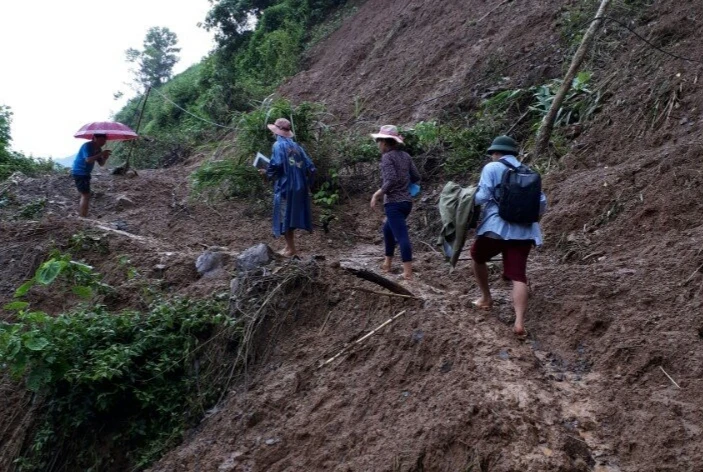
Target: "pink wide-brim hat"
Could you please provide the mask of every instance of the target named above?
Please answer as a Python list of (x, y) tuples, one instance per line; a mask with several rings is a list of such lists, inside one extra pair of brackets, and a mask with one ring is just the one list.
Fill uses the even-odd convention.
[(267, 125), (268, 127), (274, 134), (289, 138), (294, 137), (294, 133), (291, 130), (291, 125), (290, 121), (284, 118), (279, 118), (272, 124)]
[(397, 126), (392, 125), (385, 125), (381, 127), (379, 133), (371, 134), (372, 139), (394, 139), (397, 143), (403, 144), (403, 137), (399, 134)]

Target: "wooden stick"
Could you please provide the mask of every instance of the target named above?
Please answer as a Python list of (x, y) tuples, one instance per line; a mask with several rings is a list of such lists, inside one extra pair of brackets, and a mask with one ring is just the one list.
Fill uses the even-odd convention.
[(355, 287), (354, 290), (358, 290), (374, 294), (390, 296), (403, 298), (416, 299), (422, 299), (420, 298), (415, 296), (399, 294), (394, 293), (390, 292), (386, 292), (376, 291), (362, 287)]
[(477, 20), (474, 24), (477, 24), (481, 22), (490, 15), (504, 5), (513, 1), (514, 0), (505, 0), (499, 4), (481, 17), (481, 18)]
[(692, 280), (697, 273), (701, 272), (702, 268), (703, 270), (703, 265), (701, 265), (694, 271), (682, 285), (685, 285)]
[(666, 376), (677, 388), (681, 389), (681, 388), (674, 380), (663, 368), (664, 367), (659, 366), (661, 370)]
[(557, 113), (560, 108), (586, 54), (598, 28), (603, 21), (603, 17), (611, 0), (601, 0), (599, 8), (594, 18), (586, 32), (573, 58), (570, 66), (560, 88), (554, 98), (547, 114), (544, 116), (537, 134), (533, 155), (537, 158), (541, 157), (547, 149)]
[(324, 330), (332, 314), (332, 311), (330, 311), (326, 316), (326, 317), (319, 331), (319, 334), (321, 334)]
[(601, 256), (605, 254), (603, 251), (597, 251), (587, 255), (582, 258), (582, 261), (584, 261), (593, 257), (597, 257)]
[(424, 241), (419, 241), (423, 244), (424, 244), (430, 248), (434, 253), (442, 255), (441, 254), (441, 253), (429, 244)]
[(406, 313), (406, 310), (403, 310), (374, 329), (362, 337), (350, 344), (345, 347), (337, 354), (321, 364), (318, 369), (323, 367), (329, 364), (338, 358), (343, 354), (353, 347), (361, 343), (370, 337), (378, 331), (394, 321), (398, 318)]
[(374, 283), (395, 293), (405, 295), (414, 296), (414, 294), (400, 284), (380, 275), (365, 269), (360, 269), (352, 267), (345, 267), (344, 264), (341, 268), (360, 278)]

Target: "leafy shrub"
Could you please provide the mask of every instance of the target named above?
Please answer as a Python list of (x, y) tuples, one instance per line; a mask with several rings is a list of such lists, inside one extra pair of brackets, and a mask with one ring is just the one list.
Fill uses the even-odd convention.
[(39, 198), (22, 206), (16, 216), (16, 219), (34, 219), (44, 212), (46, 205), (47, 200), (44, 198)]
[(336, 140), (332, 151), (338, 157), (339, 165), (343, 167), (352, 166), (362, 163), (367, 163), (377, 161), (380, 157), (379, 149), (372, 139), (367, 135), (360, 135), (351, 133), (339, 133)]
[[(108, 467), (139, 468), (149, 464), (179, 440), (184, 430), (202, 415), (221, 393), (224, 375), (214, 375), (224, 366), (213, 367), (201, 351), (216, 329), (223, 329), (231, 325), (220, 300), (194, 301), (184, 299), (154, 300), (146, 313), (131, 311), (111, 313), (100, 304), (55, 316), (39, 311), (31, 311), (29, 303), (22, 299), (34, 285), (52, 286), (59, 290), (69, 290), (85, 299), (108, 288), (91, 266), (70, 259), (70, 255), (55, 253), (38, 268), (33, 278), (18, 288), (15, 294), (17, 300), (3, 308), (17, 312), (14, 323), (0, 322), (0, 369), (6, 370), (16, 379), (24, 378), (28, 389), (46, 399), (40, 410), (40, 421), (31, 443), (17, 463), (21, 470), (103, 470)], [(123, 458), (114, 457), (118, 449)]]
[[(109, 313), (102, 305), (54, 317), (38, 311), (21, 311), (17, 316), (17, 323), (0, 323), (0, 362), (16, 379), (26, 375), (27, 388), (51, 400), (44, 405), (40, 427), (32, 445), (21, 462), (28, 470), (49, 470), (50, 459), (60, 459), (53, 467), (71, 469), (106, 468), (110, 457), (86, 458), (80, 451), (100, 451), (101, 447), (115, 442), (123, 449), (129, 466), (143, 467), (155, 459), (166, 449), (179, 441), (184, 430), (218, 395), (216, 383), (199, 392), (197, 384), (198, 370), (193, 363), (203, 342), (225, 320), (220, 303), (174, 300), (156, 302), (146, 314), (135, 312)], [(206, 371), (208, 366), (202, 365), (199, 370)]]
[(240, 163), (232, 159), (228, 158), (217, 161), (209, 161), (200, 166), (191, 176), (192, 188), (195, 194), (218, 194), (227, 198), (232, 197), (249, 197), (262, 194), (263, 189), (262, 180), (255, 168), (247, 163)]
[(491, 123), (484, 120), (478, 119), (472, 126), (466, 127), (448, 127), (443, 134), (444, 134), (448, 149), (448, 155), (444, 163), (444, 167), (445, 173), (449, 176), (456, 176), (479, 170), (491, 140), (499, 133), (498, 128)]
[(241, 113), (234, 119), (239, 130), (236, 135), (236, 155), (220, 160), (206, 162), (191, 175), (194, 193), (201, 194), (214, 190), (227, 197), (236, 196), (260, 196), (264, 188), (258, 173), (251, 163), (257, 151), (269, 156), (275, 138), (267, 126), (281, 116), (291, 121), (296, 136), (295, 140), (306, 148), (318, 170), (317, 179), (321, 182), (328, 180), (331, 167), (323, 155), (316, 152), (324, 148), (326, 137), (324, 130), (324, 124), (320, 121), (324, 114), (324, 108), (319, 104), (305, 103), (295, 106), (286, 100), (267, 98), (256, 109), (246, 113)]
[[(586, 72), (581, 72), (572, 80), (572, 85), (565, 97), (555, 119), (555, 127), (584, 122), (599, 110), (601, 106), (601, 91), (594, 91), (589, 88), (589, 83), (593, 74)], [(541, 118), (546, 116), (563, 82), (561, 79), (555, 79), (548, 83), (533, 89), (536, 103), (529, 108), (536, 111)]]
[[(73, 260), (71, 254), (62, 254), (54, 251), (44, 263), (39, 266), (34, 276), (19, 287), (14, 294), (16, 298), (24, 297), (32, 287), (38, 284), (45, 286), (51, 285), (58, 280), (66, 281), (72, 292), (82, 298), (91, 298), (96, 292), (105, 293), (112, 291), (111, 287), (101, 282), (101, 276), (94, 272), (92, 266)], [(24, 302), (16, 302), (10, 305), (12, 309), (24, 309), (28, 304)]]
[(319, 218), (321, 226), (325, 232), (329, 232), (329, 225), (333, 220), (337, 219), (334, 213), (334, 208), (340, 201), (340, 190), (338, 184), (338, 175), (336, 171), (333, 171), (330, 176), (329, 180), (322, 183), (312, 197), (314, 203), (322, 208)]
[[(124, 161), (132, 151), (134, 164), (138, 167), (160, 167), (174, 162), (189, 154), (199, 145), (213, 138), (222, 129), (213, 123), (228, 126), (243, 114), (256, 111), (254, 104), (273, 92), (283, 79), (296, 73), (299, 69), (303, 51), (311, 36), (309, 32), (314, 26), (322, 24), (330, 13), (347, 0), (215, 0), (204, 25), (209, 30), (215, 30), (219, 46), (208, 58), (175, 77), (151, 93), (144, 109), (139, 132), (152, 140), (139, 140), (132, 149), (124, 147), (115, 152), (115, 161)], [(140, 97), (134, 97), (114, 118), (134, 128), (137, 124), (141, 110)], [(176, 106), (159, 95), (166, 95)], [(258, 146), (267, 141), (257, 139)], [(300, 141), (305, 142), (305, 138), (299, 134)]]

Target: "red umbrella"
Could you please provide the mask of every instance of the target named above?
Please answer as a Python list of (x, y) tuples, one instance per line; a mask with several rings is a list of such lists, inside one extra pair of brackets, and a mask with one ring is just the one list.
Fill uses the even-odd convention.
[(94, 122), (85, 125), (73, 136), (77, 138), (92, 139), (95, 134), (104, 134), (107, 136), (107, 140), (130, 140), (138, 138), (137, 133), (124, 124), (117, 122)]

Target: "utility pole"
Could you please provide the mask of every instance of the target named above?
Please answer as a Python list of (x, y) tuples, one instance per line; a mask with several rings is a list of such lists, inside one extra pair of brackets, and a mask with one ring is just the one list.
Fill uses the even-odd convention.
[(548, 147), (554, 124), (557, 113), (561, 106), (584, 59), (586, 53), (598, 28), (603, 23), (603, 18), (611, 0), (602, 0), (594, 20), (592, 21), (581, 42), (573, 58), (567, 74), (564, 78), (561, 86), (557, 93), (547, 114), (543, 119), (537, 134), (536, 142), (534, 150), (532, 154), (537, 157), (544, 154)]

